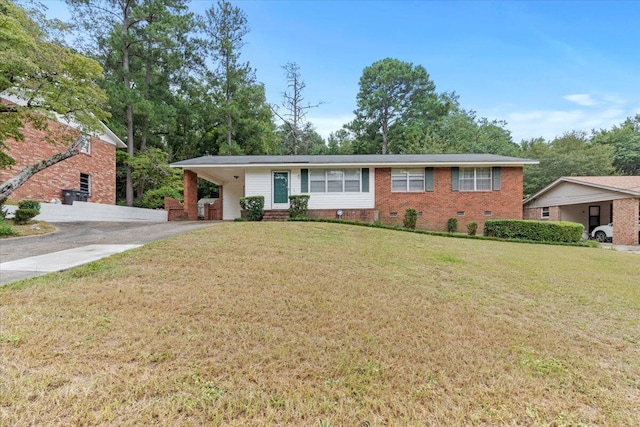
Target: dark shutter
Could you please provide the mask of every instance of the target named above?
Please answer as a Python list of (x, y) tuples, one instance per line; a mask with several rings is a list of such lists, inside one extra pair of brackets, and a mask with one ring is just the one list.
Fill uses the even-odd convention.
[(362, 192), (369, 192), (369, 168), (362, 168), (362, 175), (361, 173), (362, 179)]
[(301, 193), (307, 193), (310, 191), (308, 190), (309, 184), (309, 170), (307, 169), (301, 169)]
[(425, 170), (425, 191), (434, 191), (434, 168), (432, 167), (426, 167)]
[(493, 191), (497, 191), (501, 190), (501, 167), (493, 167), (492, 169), (493, 185)]
[(457, 167), (452, 167), (451, 170), (451, 190), (454, 191), (459, 191), (459, 168)]

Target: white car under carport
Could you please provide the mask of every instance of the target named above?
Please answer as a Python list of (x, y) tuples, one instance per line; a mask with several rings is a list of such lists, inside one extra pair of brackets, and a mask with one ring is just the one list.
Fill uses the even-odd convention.
[[(593, 229), (590, 236), (599, 242), (610, 242), (613, 237), (613, 222), (608, 224), (599, 226)], [(640, 234), (640, 219), (638, 222), (638, 231)]]

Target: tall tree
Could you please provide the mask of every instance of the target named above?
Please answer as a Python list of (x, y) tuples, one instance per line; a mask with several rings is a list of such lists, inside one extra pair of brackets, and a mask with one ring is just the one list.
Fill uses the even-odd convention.
[(219, 141), (213, 141), (219, 145), (218, 154), (250, 154), (273, 153), (276, 149), (274, 126), (270, 110), (267, 104), (263, 85), (256, 83), (255, 72), (248, 63), (240, 60), (241, 50), (244, 45), (244, 38), (249, 32), (246, 15), (240, 8), (233, 6), (227, 0), (219, 0), (217, 4), (206, 10), (205, 28), (207, 57), (217, 66), (209, 76), (209, 83), (211, 95), (216, 105), (219, 118), (217, 127), (213, 133)]
[(102, 77), (102, 69), (98, 63), (53, 42), (45, 31), (25, 10), (6, 0), (0, 0), (0, 79), (0, 93), (17, 101), (9, 104), (0, 103), (0, 167), (9, 166), (14, 161), (5, 151), (4, 141), (9, 138), (24, 140), (21, 129), (28, 123), (40, 129), (46, 130), (49, 137), (70, 145), (64, 152), (29, 167), (10, 180), (0, 185), (0, 201), (4, 200), (34, 174), (41, 170), (78, 153), (82, 137), (75, 132), (49, 133), (46, 118), (78, 123), (80, 133), (87, 133), (101, 129), (100, 121), (108, 117), (105, 107), (107, 98), (103, 90), (99, 87), (98, 82)]
[[(131, 159), (139, 152), (143, 152), (152, 139), (155, 145), (163, 146), (175, 113), (172, 101), (172, 88), (177, 76), (183, 76), (181, 70), (188, 67), (196, 56), (187, 56), (190, 30), (195, 26), (193, 14), (187, 12), (186, 0), (66, 0), (72, 9), (76, 27), (89, 36), (85, 38), (85, 49), (91, 52), (104, 64), (106, 73), (106, 87), (114, 115), (111, 125), (116, 129), (121, 129), (127, 136), (128, 154)], [(126, 165), (126, 202), (131, 207), (136, 195), (133, 180), (133, 163), (129, 161)], [(141, 196), (143, 187), (137, 187), (137, 197)]]
[(283, 101), (282, 105), (285, 109), (284, 114), (280, 115), (274, 107), (274, 112), (283, 122), (281, 132), (283, 135), (282, 143), (283, 147), (283, 154), (305, 154), (309, 152), (309, 148), (314, 145), (312, 139), (315, 137), (314, 132), (307, 131), (311, 128), (306, 122), (306, 115), (308, 111), (313, 108), (317, 108), (322, 102), (314, 104), (308, 103), (305, 104), (303, 92), (306, 87), (306, 84), (302, 77), (299, 65), (294, 62), (290, 62), (283, 66), (287, 83), (287, 88), (283, 93)]
[(435, 85), (424, 67), (395, 59), (387, 58), (376, 62), (365, 68), (359, 82), (359, 91), (357, 95), (357, 108), (354, 112), (357, 118), (350, 124), (350, 128), (362, 139), (371, 139), (372, 132), (381, 136), (381, 146), (375, 150), (384, 154), (389, 153), (389, 148), (392, 143), (392, 130), (394, 126), (400, 127), (406, 126), (413, 121), (420, 121), (424, 125), (433, 122), (446, 111), (435, 91)]
[(623, 175), (640, 175), (640, 114), (636, 114), (634, 118), (630, 117), (618, 126), (613, 126), (611, 129), (595, 132), (592, 138), (593, 143), (614, 147), (614, 165)]
[(539, 165), (526, 165), (524, 172), (524, 196), (530, 196), (562, 176), (587, 176), (614, 175), (616, 170), (613, 164), (613, 158), (614, 148), (606, 145), (593, 144), (584, 132), (574, 131), (567, 133), (548, 142), (541, 138), (522, 142), (522, 156), (535, 159), (540, 161)]

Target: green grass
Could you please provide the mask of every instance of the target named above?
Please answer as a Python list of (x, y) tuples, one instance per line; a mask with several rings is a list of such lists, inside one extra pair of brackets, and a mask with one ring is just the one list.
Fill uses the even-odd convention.
[(243, 223), (219, 224), (67, 271), (20, 282), (0, 289), (0, 425), (304, 425), (313, 426), (386, 425), (639, 425), (640, 419), (640, 255), (587, 248), (521, 244), (469, 239), (455, 239), (364, 227), (319, 223)]

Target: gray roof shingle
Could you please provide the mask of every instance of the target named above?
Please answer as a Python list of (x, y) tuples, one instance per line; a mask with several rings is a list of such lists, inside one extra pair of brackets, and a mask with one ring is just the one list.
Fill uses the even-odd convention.
[(173, 163), (170, 166), (187, 168), (191, 166), (226, 166), (279, 165), (285, 164), (296, 165), (360, 164), (365, 165), (427, 165), (476, 164), (514, 165), (537, 164), (535, 160), (488, 154), (417, 154), (395, 155), (366, 154), (362, 155), (286, 155), (230, 156), (205, 156)]

